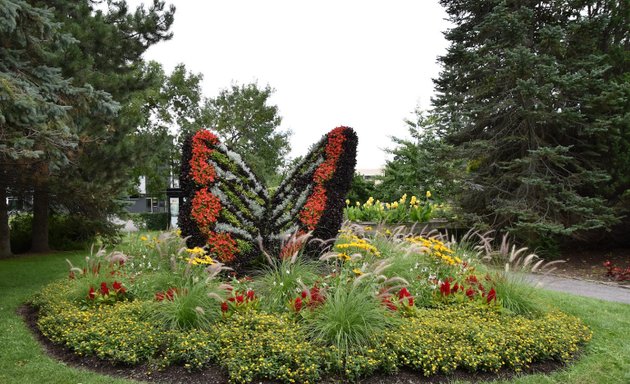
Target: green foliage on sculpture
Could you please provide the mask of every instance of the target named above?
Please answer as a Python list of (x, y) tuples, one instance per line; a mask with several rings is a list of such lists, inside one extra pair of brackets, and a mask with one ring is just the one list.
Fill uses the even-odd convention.
[[(206, 246), (213, 257), (238, 269), (244, 269), (261, 254), (260, 246), (274, 254), (286, 254), (281, 247), (284, 239), (293, 234), (300, 236), (309, 232), (312, 237), (325, 240), (335, 237), (342, 224), (346, 195), (350, 187), (356, 163), (357, 136), (351, 128), (339, 127), (332, 130), (319, 141), (281, 184), (272, 197), (239, 155), (228, 148), (209, 130), (200, 130), (187, 140), (183, 147), (180, 183), (184, 198), (179, 218), (179, 225), (183, 235), (189, 237), (188, 246)], [(314, 255), (321, 251), (321, 245), (308, 245), (307, 251)]]

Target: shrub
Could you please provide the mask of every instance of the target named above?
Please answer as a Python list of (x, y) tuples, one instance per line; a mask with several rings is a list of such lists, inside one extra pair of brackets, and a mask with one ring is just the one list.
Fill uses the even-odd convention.
[[(49, 218), (49, 243), (52, 248), (58, 250), (77, 250), (84, 249), (92, 243), (98, 240), (104, 243), (115, 244), (120, 241), (118, 227), (114, 224), (106, 221), (96, 220), (76, 215), (51, 215)], [(10, 221), (11, 233), (11, 244), (12, 252), (17, 253), (27, 252), (31, 248), (32, 226), (32, 214), (20, 214), (12, 217)]]
[(151, 231), (160, 231), (167, 230), (169, 226), (169, 214), (166, 212), (158, 212), (154, 213), (146, 212), (140, 213), (130, 213), (129, 216), (137, 227), (143, 229)]

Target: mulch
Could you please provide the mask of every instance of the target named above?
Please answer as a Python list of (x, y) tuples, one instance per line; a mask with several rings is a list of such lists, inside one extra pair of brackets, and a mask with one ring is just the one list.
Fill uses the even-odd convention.
[[(40, 344), (47, 355), (72, 367), (88, 370), (102, 374), (117, 377), (153, 383), (184, 384), (219, 384), (228, 383), (228, 373), (216, 366), (208, 367), (201, 371), (190, 372), (179, 366), (170, 366), (162, 370), (157, 370), (148, 364), (132, 366), (117, 364), (94, 357), (80, 357), (67, 348), (53, 343), (44, 336), (37, 327), (37, 310), (29, 305), (22, 305), (17, 311)], [(364, 384), (401, 384), (432, 383), (446, 383), (456, 380), (463, 380), (472, 383), (488, 382), (508, 379), (518, 376), (536, 373), (542, 373), (547, 374), (566, 367), (566, 364), (555, 361), (536, 363), (519, 373), (509, 369), (503, 369), (496, 373), (472, 373), (458, 369), (450, 375), (435, 375), (428, 377), (423, 376), (416, 372), (404, 369), (394, 374), (376, 374), (358, 381)], [(320, 382), (325, 384), (344, 383), (348, 380), (341, 377), (326, 377)], [(265, 384), (277, 383), (276, 381), (262, 380), (257, 380), (256, 383)]]

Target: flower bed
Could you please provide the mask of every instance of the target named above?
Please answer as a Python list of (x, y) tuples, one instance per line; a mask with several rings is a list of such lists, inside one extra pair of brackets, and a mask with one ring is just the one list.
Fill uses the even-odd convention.
[(131, 365), (148, 363), (158, 369), (177, 364), (194, 371), (217, 365), (227, 372), (231, 382), (242, 383), (268, 379), (284, 382), (316, 382), (329, 375), (353, 381), (376, 372), (395, 372), (400, 369), (412, 369), (425, 376), (458, 370), (495, 372), (506, 367), (518, 371), (540, 361), (569, 361), (591, 337), (590, 331), (576, 318), (551, 309), (547, 311), (535, 306), (536, 290), (519, 286), (507, 276), (483, 265), (470, 247), (418, 236), (394, 237), (378, 233), (366, 238), (344, 229), (331, 250), (318, 261), (303, 260), (298, 252), (305, 239), (293, 237), (283, 249), (296, 250), (279, 258), (267, 254), (269, 265), (250, 276), (235, 276), (201, 248), (185, 249), (184, 240), (172, 233), (163, 233), (156, 237), (142, 237), (109, 254), (102, 250), (88, 257), (85, 266), (71, 266), (69, 278), (52, 283), (31, 300), (39, 310), (38, 327), (48, 339), (79, 354)]

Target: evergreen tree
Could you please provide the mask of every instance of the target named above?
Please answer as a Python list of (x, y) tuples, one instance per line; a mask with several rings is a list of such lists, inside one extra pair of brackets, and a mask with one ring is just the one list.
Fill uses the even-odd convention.
[(38, 192), (45, 188), (47, 176), (66, 164), (76, 153), (76, 148), (79, 141), (73, 116), (81, 110), (98, 117), (112, 114), (117, 107), (105, 93), (95, 90), (88, 85), (78, 85), (62, 75), (60, 69), (51, 65), (50, 59), (57, 51), (65, 49), (72, 41), (72, 37), (60, 31), (58, 25), (53, 22), (51, 9), (35, 7), (24, 1), (16, 0), (0, 1), (0, 257), (10, 256), (8, 217), (6, 201), (8, 192), (28, 188)]
[(427, 114), (417, 108), (415, 112), (416, 120), (405, 120), (411, 139), (391, 137), (397, 147), (385, 151), (394, 156), (392, 160), (386, 162), (381, 182), (378, 186), (379, 196), (384, 201), (397, 201), (403, 194), (423, 196), (427, 190), (432, 192), (433, 196), (443, 198), (454, 195), (456, 188), (456, 184), (454, 180), (458, 178), (456, 175), (461, 167), (461, 161), (450, 158), (453, 147), (444, 141), (436, 123), (436, 115)]
[[(52, 205), (74, 214), (89, 216), (107, 222), (108, 217), (118, 209), (116, 199), (127, 190), (132, 180), (134, 165), (153, 149), (136, 139), (135, 135), (146, 119), (144, 106), (148, 90), (159, 86), (160, 78), (152, 68), (144, 63), (141, 56), (149, 46), (172, 36), (168, 31), (173, 21), (174, 7), (166, 9), (164, 1), (154, 0), (148, 10), (141, 6), (131, 12), (125, 1), (56, 0), (42, 2), (54, 8), (55, 19), (61, 24), (63, 31), (73, 35), (75, 41), (64, 49), (56, 52), (49, 60), (62, 69), (64, 75), (72, 78), (75, 84), (87, 83), (98, 89), (106, 90), (122, 107), (116, 119), (106, 119), (91, 113), (74, 113), (73, 120), (79, 140), (76, 155), (63, 172), (49, 174), (42, 187), (34, 189), (34, 206), (42, 209), (34, 209), (33, 238), (33, 249), (43, 250), (47, 248), (47, 236), (46, 231), (47, 213), (44, 209)], [(105, 2), (108, 10), (104, 12), (95, 8)]]
[(455, 26), (445, 33), (451, 44), (446, 55), (440, 58), (444, 70), (435, 82), (438, 93), (434, 103), (448, 138), (461, 156), (469, 160), (468, 189), (462, 196), (462, 206), (496, 227), (511, 229), (527, 241), (540, 244), (564, 236), (576, 237), (592, 230), (611, 227), (619, 219), (609, 204), (610, 196), (628, 188), (626, 176), (612, 168), (622, 166), (627, 170), (629, 84), (628, 79), (629, 3), (610, 0), (551, 1), (511, 0), (441, 0)]

